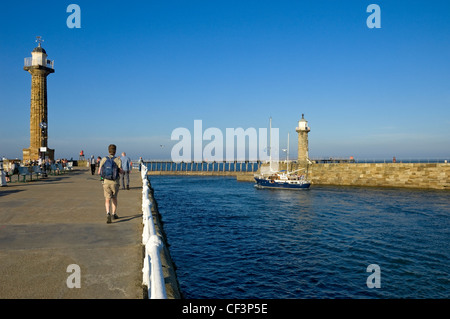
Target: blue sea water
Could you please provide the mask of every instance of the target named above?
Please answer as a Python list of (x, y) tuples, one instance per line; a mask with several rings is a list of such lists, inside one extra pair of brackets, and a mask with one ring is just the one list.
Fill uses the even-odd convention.
[[(241, 299), (254, 298), (277, 299), (312, 298), (450, 298), (450, 249), (450, 197), (447, 191), (381, 188), (314, 186), (304, 191), (255, 189), (252, 183), (238, 182), (233, 178), (220, 177), (170, 176), (152, 176), (151, 182), (162, 218), (172, 257), (177, 267), (177, 275), (183, 295), (187, 298), (232, 298)], [(380, 288), (368, 288), (366, 281), (373, 272), (367, 272), (367, 267), (373, 263), (380, 267)]]

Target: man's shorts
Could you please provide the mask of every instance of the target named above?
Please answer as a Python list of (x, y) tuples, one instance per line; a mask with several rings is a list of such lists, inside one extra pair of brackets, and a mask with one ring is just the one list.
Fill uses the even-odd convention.
[(119, 190), (119, 184), (114, 182), (107, 182), (105, 181), (103, 185), (104, 195), (105, 199), (117, 198), (117, 197)]

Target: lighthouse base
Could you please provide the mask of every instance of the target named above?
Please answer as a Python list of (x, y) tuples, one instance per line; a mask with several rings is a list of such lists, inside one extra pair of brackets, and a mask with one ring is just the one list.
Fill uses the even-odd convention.
[(49, 160), (53, 161), (54, 159), (54, 149), (51, 149), (47, 148), (47, 151), (43, 153), (42, 151), (41, 153), (39, 148), (25, 148), (27, 149), (23, 149), (23, 162), (32, 161), (37, 161), (43, 154), (45, 158), (51, 159)]

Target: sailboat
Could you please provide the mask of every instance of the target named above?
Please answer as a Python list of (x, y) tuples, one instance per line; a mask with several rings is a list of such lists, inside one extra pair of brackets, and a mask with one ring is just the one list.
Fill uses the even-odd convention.
[(270, 119), (269, 144), (269, 172), (265, 174), (261, 173), (254, 177), (256, 182), (255, 187), (258, 188), (264, 188), (287, 189), (307, 189), (311, 186), (311, 182), (307, 180), (303, 174), (298, 174), (298, 172), (305, 169), (301, 169), (290, 172), (289, 171), (288, 159), (289, 155), (289, 133), (288, 138), (286, 159), (287, 169), (282, 171), (276, 171), (272, 170), (271, 142), (271, 117)]

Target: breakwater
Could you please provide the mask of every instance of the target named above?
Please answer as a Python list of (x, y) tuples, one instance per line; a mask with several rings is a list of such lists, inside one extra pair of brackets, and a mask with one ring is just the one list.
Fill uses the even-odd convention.
[[(450, 163), (316, 163), (310, 164), (306, 167), (294, 162), (289, 162), (289, 171), (301, 170), (298, 173), (305, 174), (316, 185), (366, 186), (436, 189), (450, 190)], [(253, 175), (270, 168), (268, 163), (254, 162), (247, 162), (181, 163), (174, 163), (166, 161), (159, 162), (147, 162), (146, 164), (149, 169), (148, 175), (191, 175), (214, 176), (231, 176), (236, 177), (238, 181), (254, 181)], [(286, 169), (286, 163), (272, 163), (272, 170), (281, 170)]]
[(145, 164), (149, 172), (182, 172), (180, 173), (189, 172), (200, 172), (205, 173), (209, 172), (214, 173), (226, 173), (230, 172), (249, 173), (258, 171), (262, 163), (261, 161), (244, 161), (222, 162), (206, 162), (208, 161), (200, 162), (184, 162), (162, 161), (146, 161)]
[[(316, 163), (310, 164), (306, 167), (296, 163), (289, 163), (289, 171), (300, 170), (301, 174), (307, 174), (307, 178), (315, 185), (359, 186), (390, 187), (412, 188), (435, 189), (445, 189), (450, 190), (450, 163)], [(286, 169), (286, 163), (279, 163), (278, 168), (281, 170)], [(268, 167), (268, 164), (263, 164), (262, 168)]]
[(261, 161), (245, 161), (223, 162), (182, 162), (160, 161), (148, 161), (144, 163), (148, 170), (147, 175), (167, 175), (190, 176), (216, 176), (235, 177), (240, 181), (254, 181), (253, 175), (260, 171), (262, 163)]
[(389, 187), (415, 188), (434, 189), (445, 189), (450, 190), (450, 164), (446, 163), (348, 163), (313, 164), (308, 167), (308, 177), (314, 184), (323, 185), (362, 186)]

